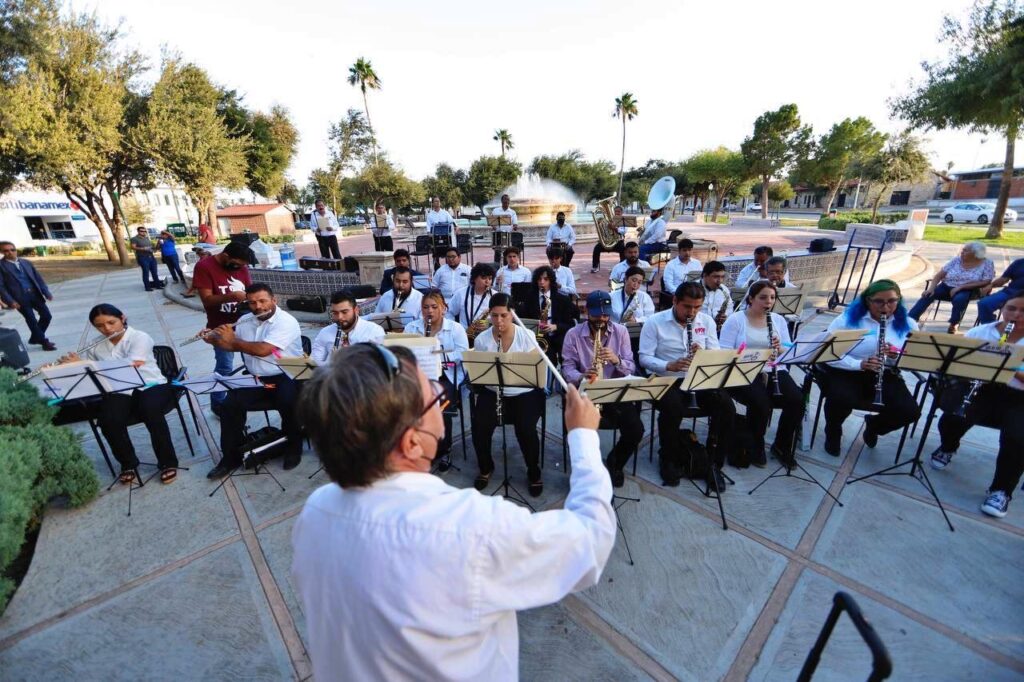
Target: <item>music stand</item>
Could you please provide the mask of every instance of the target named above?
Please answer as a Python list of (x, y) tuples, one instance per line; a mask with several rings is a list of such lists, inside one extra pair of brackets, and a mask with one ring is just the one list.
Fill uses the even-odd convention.
[(783, 316), (794, 315), (799, 316), (803, 309), (803, 302), (805, 294), (801, 289), (790, 293), (787, 288), (777, 289), (777, 295), (771, 311), (779, 314)]
[(401, 309), (396, 310), (370, 314), (361, 317), (363, 319), (372, 322), (381, 326), (387, 332), (402, 332), (406, 324), (401, 320), (405, 312)]
[(314, 369), (320, 365), (311, 356), (284, 356), (277, 359), (276, 364), (295, 381), (301, 381), (311, 379)]
[[(502, 253), (505, 248), (511, 245), (511, 232), (512, 220), (511, 216), (505, 215), (492, 215), (486, 217), (487, 225), (492, 228), (492, 248), (494, 252), (494, 262), (502, 263)], [(509, 235), (501, 238), (497, 235)], [(510, 229), (500, 229), (506, 227)]]
[[(622, 227), (626, 228), (627, 234), (629, 228), (637, 228), (637, 220), (635, 216), (621, 216), (616, 218), (614, 215), (610, 223), (611, 227), (618, 233), (618, 228)], [(625, 240), (625, 233), (619, 233), (621, 239)]]
[[(463, 366), (470, 384), (496, 388), (499, 408), (503, 397), (503, 388), (510, 387), (545, 388), (547, 367), (541, 354), (537, 352), (523, 352), (505, 353), (474, 351), (464, 351), (462, 357)], [(503, 490), (503, 496), (526, 506), (532, 511), (536, 511), (519, 491), (510, 482), (508, 463), (506, 421), (499, 418), (502, 440), (503, 479), (492, 493), (496, 494)]]
[[(847, 481), (847, 485), (877, 476), (907, 475), (919, 481), (928, 491), (936, 502), (951, 531), (955, 530), (921, 462), (921, 458), (926, 438), (942, 399), (946, 384), (945, 377), (954, 377), (991, 383), (1009, 383), (1018, 367), (1024, 362), (1024, 347), (1015, 346), (1008, 352), (993, 351), (983, 348), (988, 344), (983, 340), (949, 334), (914, 331), (906, 338), (896, 368), (926, 372), (932, 374), (933, 398), (921, 437), (913, 459)], [(898, 471), (910, 463), (910, 471)]]
[[(731, 349), (710, 350), (701, 348), (695, 355), (680, 385), (680, 389), (687, 392), (692, 392), (749, 386), (758, 375), (771, 356), (771, 349), (746, 349), (741, 354)], [(708, 462), (713, 470), (708, 474), (704, 489), (692, 478), (688, 478), (692, 485), (706, 497), (716, 499), (719, 507), (723, 530), (728, 530), (720, 489), (712, 491), (711, 481), (716, 480), (715, 471), (725, 477), (721, 470), (721, 464), (716, 461)]]

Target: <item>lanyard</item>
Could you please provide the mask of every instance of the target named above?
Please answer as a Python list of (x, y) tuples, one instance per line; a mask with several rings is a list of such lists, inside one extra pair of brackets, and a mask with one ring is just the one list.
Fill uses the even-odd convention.
[(399, 299), (397, 292), (393, 292), (393, 297), (392, 312), (400, 308), (411, 294), (411, 290), (403, 295)]
[(489, 291), (481, 296), (479, 304), (475, 304), (471, 311), (470, 307), (471, 295), (474, 299), (476, 294), (471, 294), (473, 288), (473, 284), (471, 282), (467, 289), (464, 304), (464, 311), (470, 314), (467, 320), (467, 325), (471, 324), (476, 320), (476, 316), (483, 306), (485, 302), (490, 300), (490, 293)]

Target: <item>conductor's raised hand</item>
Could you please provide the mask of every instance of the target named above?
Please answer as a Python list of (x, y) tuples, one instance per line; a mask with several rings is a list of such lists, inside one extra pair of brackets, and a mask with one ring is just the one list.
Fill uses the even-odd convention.
[(570, 385), (566, 397), (565, 422), (567, 431), (571, 431), (576, 428), (582, 428), (596, 430), (600, 423), (600, 414), (589, 398), (580, 395), (578, 391), (574, 386)]

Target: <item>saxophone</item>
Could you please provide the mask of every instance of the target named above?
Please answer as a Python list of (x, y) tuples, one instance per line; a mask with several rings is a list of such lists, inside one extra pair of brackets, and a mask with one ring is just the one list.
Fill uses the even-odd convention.
[[(605, 360), (600, 357), (600, 353), (602, 349), (602, 335), (603, 327), (597, 327), (594, 332), (593, 339), (594, 337), (592, 362), (590, 367), (588, 373), (595, 375), (594, 382), (602, 378), (605, 364)], [(586, 386), (586, 382), (579, 387), (581, 395), (585, 394)], [(601, 404), (595, 404), (596, 408), (601, 412)]]
[(549, 344), (541, 328), (543, 326), (547, 327), (547, 321), (551, 306), (551, 301), (550, 296), (545, 298), (545, 302), (540, 311), (536, 333), (536, 341), (542, 351), (546, 353), (549, 347)]
[(472, 343), (478, 335), (487, 329), (490, 324), (490, 320), (487, 316), (489, 312), (489, 308), (482, 305), (482, 309), (479, 317), (469, 322), (466, 328), (468, 340)]
[(620, 317), (620, 323), (623, 324), (632, 323), (634, 320), (635, 314), (640, 302), (639, 291), (633, 294), (633, 299), (627, 308)]

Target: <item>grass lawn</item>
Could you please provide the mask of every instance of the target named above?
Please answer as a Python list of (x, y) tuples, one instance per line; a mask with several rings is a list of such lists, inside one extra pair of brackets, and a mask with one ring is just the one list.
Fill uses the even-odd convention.
[(811, 226), (816, 226), (818, 222), (818, 218), (804, 219), (782, 218), (780, 220), (780, 226), (798, 226), (802, 227)]
[[(55, 283), (86, 276), (108, 272), (117, 272), (120, 268), (118, 264), (108, 261), (105, 253), (98, 253), (80, 256), (61, 256), (29, 257), (33, 264), (48, 283)], [(131, 266), (135, 266), (135, 259), (130, 256)]]
[(1005, 231), (1001, 239), (984, 239), (987, 228), (957, 227), (953, 226), (928, 224), (925, 229), (924, 239), (930, 241), (961, 244), (971, 241), (979, 241), (987, 245), (1024, 249), (1024, 232), (1014, 231)]

